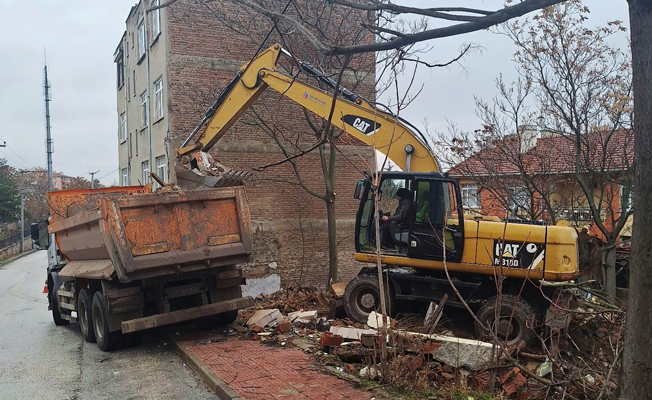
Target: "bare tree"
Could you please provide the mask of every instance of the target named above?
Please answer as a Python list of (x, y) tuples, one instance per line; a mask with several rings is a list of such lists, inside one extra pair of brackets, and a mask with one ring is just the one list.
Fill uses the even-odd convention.
[(626, 338), (622, 373), (621, 398), (632, 399), (650, 398), (652, 391), (652, 382), (649, 378), (652, 367), (652, 349), (649, 345), (649, 329), (652, 323), (652, 309), (649, 305), (652, 301), (652, 270), (649, 265), (652, 258), (652, 211), (649, 206), (652, 202), (652, 118), (652, 42), (650, 34), (652, 30), (652, 2), (648, 0), (629, 0), (633, 70), (634, 109), (636, 117), (634, 129), (636, 143), (635, 158), (635, 181), (634, 206), (637, 210), (634, 215), (630, 287), (630, 296), (627, 321)]
[(489, 102), (476, 98), (476, 114), (483, 123), (483, 128), (472, 132), (461, 132), (452, 124), (449, 135), (440, 135), (434, 141), (440, 157), (446, 164), (453, 166), (450, 172), (453, 176), (471, 179), (478, 187), (479, 208), (467, 208), (467, 213), (480, 212), (487, 215), (524, 218), (533, 221), (543, 221), (555, 224), (558, 218), (558, 211), (567, 204), (567, 199), (562, 199), (556, 189), (561, 177), (559, 171), (555, 169), (555, 155), (549, 151), (538, 151), (537, 146), (538, 131), (534, 123), (533, 114), (526, 104), (532, 93), (532, 86), (527, 82), (520, 79), (512, 85), (506, 85), (500, 76), (496, 81), (498, 95)]
[(524, 79), (532, 84), (537, 112), (537, 124), (541, 130), (551, 132), (564, 138), (572, 145), (568, 154), (559, 154), (568, 165), (583, 195), (583, 199), (591, 213), (592, 221), (607, 242), (605, 263), (607, 291), (615, 296), (615, 283), (616, 243), (620, 233), (633, 210), (628, 201), (632, 188), (631, 181), (633, 164), (631, 123), (632, 119), (631, 68), (627, 51), (609, 46), (608, 39), (625, 30), (620, 21), (609, 22), (606, 26), (590, 29), (585, 26), (589, 10), (578, 0), (572, 0), (563, 4), (543, 10), (541, 14), (523, 23), (516, 22), (508, 24), (500, 31), (512, 38), (517, 46), (516, 61)]

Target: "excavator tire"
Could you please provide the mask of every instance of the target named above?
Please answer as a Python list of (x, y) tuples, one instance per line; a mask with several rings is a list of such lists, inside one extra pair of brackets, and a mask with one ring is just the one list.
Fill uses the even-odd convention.
[[(349, 282), (344, 293), (344, 307), (347, 314), (353, 320), (363, 324), (367, 322), (369, 314), (373, 311), (380, 311), (380, 303), (379, 284), (376, 276), (369, 274), (359, 275)], [(393, 310), (392, 293), (388, 284), (386, 282), (386, 304), (389, 310)]]
[[(522, 340), (528, 346), (534, 345), (538, 339), (535, 331), (536, 319), (536, 313), (532, 307), (526, 302), (517, 296), (511, 295), (502, 295), (500, 309), (498, 331), (498, 338), (508, 346), (518, 345)], [(498, 298), (495, 296), (485, 302), (478, 311), (476, 316), (481, 323), (475, 322), (475, 331), (478, 338), (486, 338), (490, 337), (484, 326), (488, 327), (495, 332), (496, 326), (495, 322)]]

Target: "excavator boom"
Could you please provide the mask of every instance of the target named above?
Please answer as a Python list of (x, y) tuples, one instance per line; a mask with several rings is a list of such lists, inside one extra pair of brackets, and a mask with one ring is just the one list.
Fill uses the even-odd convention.
[[(188, 164), (197, 152), (207, 152), (233, 125), (266, 89), (270, 88), (324, 119), (328, 118), (333, 106), (334, 111), (331, 123), (367, 145), (372, 145), (405, 171), (440, 172), (440, 167), (424, 140), (418, 137), (418, 131), (410, 127), (408, 123), (391, 114), (381, 110), (369, 102), (345, 89), (341, 89), (335, 98), (331, 93), (303, 82), (279, 70), (278, 63), (280, 56), (286, 53), (279, 44), (275, 44), (260, 54), (250, 63), (243, 66), (234, 79), (226, 88), (193, 134), (203, 128), (201, 135), (190, 145), (194, 135), (190, 136), (179, 151), (182, 164)], [(310, 65), (299, 62), (305, 71), (319, 78), (322, 82), (332, 85), (334, 82)]]

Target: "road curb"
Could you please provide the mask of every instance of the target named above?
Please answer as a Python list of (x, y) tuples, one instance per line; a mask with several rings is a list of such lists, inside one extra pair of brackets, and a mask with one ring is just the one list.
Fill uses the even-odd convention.
[(0, 260), (0, 268), (5, 266), (5, 265), (17, 260), (26, 256), (34, 253), (38, 251), (40, 251), (36, 249), (32, 249), (30, 250), (11, 257), (4, 260)]
[(240, 396), (230, 387), (225, 382), (215, 375), (213, 371), (199, 360), (196, 356), (192, 354), (182, 345), (178, 343), (173, 334), (168, 335), (168, 340), (184, 362), (193, 370), (208, 387), (212, 391), (216, 394), (219, 399), (224, 400), (242, 400)]

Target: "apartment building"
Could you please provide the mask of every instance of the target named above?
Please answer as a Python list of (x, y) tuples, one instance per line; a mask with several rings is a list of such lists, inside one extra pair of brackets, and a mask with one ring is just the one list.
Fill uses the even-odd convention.
[(166, 145), (166, 140), (169, 129), (169, 112), (166, 108), (167, 93), (165, 89), (167, 81), (166, 70), (167, 49), (165, 48), (167, 39), (166, 21), (162, 16), (162, 10), (152, 12), (145, 18), (146, 7), (159, 4), (159, 0), (155, 0), (149, 4), (143, 1), (131, 8), (126, 21), (126, 30), (114, 54), (116, 70), (118, 135), (120, 178), (120, 184), (124, 186), (146, 184), (150, 182), (150, 171), (156, 172), (165, 182), (169, 181), (169, 157)]
[[(154, 171), (167, 182), (174, 182), (174, 163), (175, 151), (200, 120), (219, 92), (232, 78), (239, 67), (251, 58), (269, 28), (266, 24), (252, 24), (244, 36), (225, 24), (222, 17), (243, 15), (236, 5), (214, 2), (207, 5), (192, 1), (180, 1), (159, 10), (145, 12), (165, 1), (161, 0), (142, 0), (130, 10), (126, 20), (126, 28), (114, 54), (116, 72), (119, 161), (121, 185), (148, 184), (150, 171)], [(253, 262), (244, 270), (274, 270), (286, 282), (323, 285), (326, 281), (328, 257), (325, 203), (309, 194), (297, 184), (293, 169), (288, 163), (258, 171), (259, 167), (284, 159), (284, 155), (276, 142), (260, 126), (239, 121), (211, 150), (213, 157), (228, 167), (256, 171), (254, 182), (246, 184), (252, 218), (254, 246)], [(370, 170), (370, 149), (351, 138), (344, 138), (338, 148), (335, 177), (336, 184), (340, 274), (343, 280), (353, 277), (361, 267), (353, 259), (353, 224), (359, 203), (352, 197), (361, 170)], [(297, 137), (292, 143), (308, 148), (315, 138), (300, 107), (271, 93), (265, 93), (256, 104), (272, 104), (259, 110), (264, 117), (274, 118), (287, 135)], [(319, 152), (314, 152), (296, 161), (302, 181), (316, 193), (323, 193), (324, 187)], [(374, 97), (375, 59), (371, 53), (365, 65), (358, 68), (357, 76), (366, 76), (365, 80), (356, 82), (355, 90)]]

